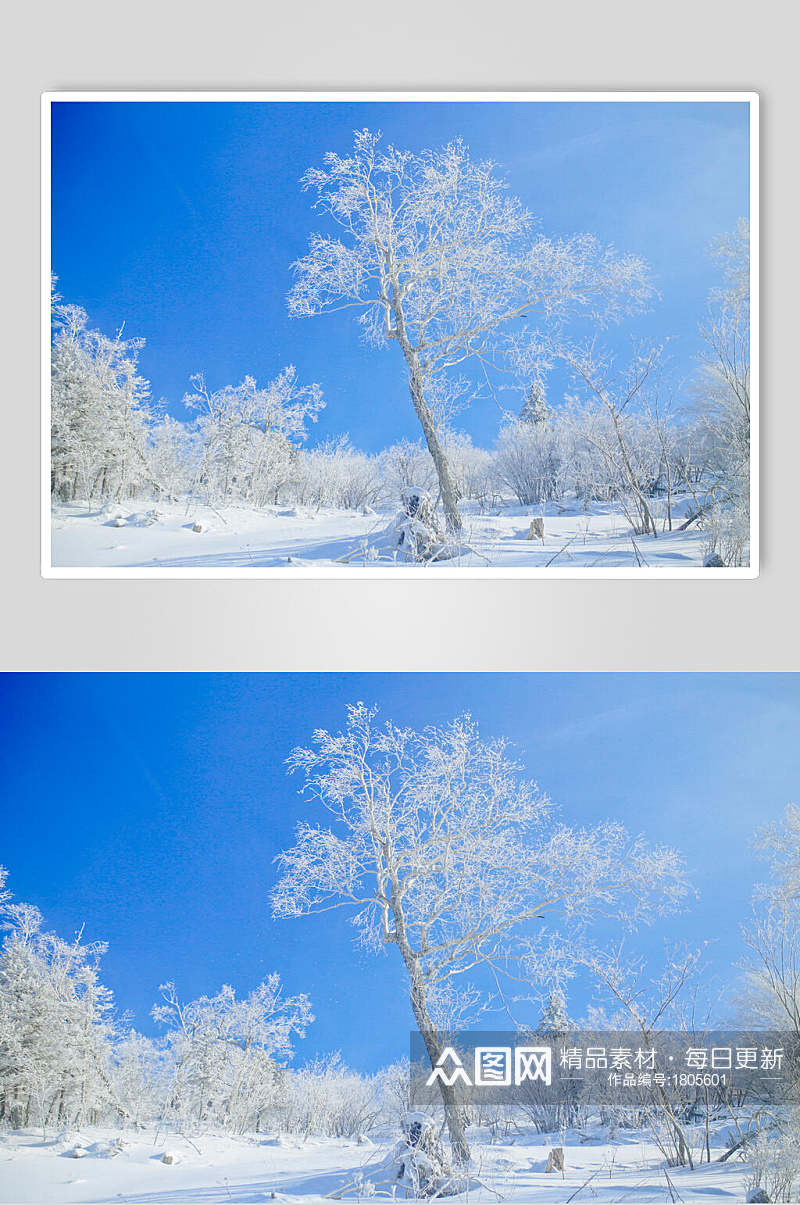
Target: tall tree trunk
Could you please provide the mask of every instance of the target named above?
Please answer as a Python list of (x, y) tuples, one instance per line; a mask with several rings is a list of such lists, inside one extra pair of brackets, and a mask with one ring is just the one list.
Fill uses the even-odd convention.
[[(426, 985), (420, 968), (418, 956), (409, 943), (396, 873), (391, 873), (391, 908), (394, 921), (393, 941), (397, 946), (410, 978), (410, 1003), (419, 1032), (423, 1039), (432, 1069), (436, 1067), (442, 1050), (441, 1040), (429, 1012), (426, 997)], [(454, 1163), (458, 1165), (468, 1164), (470, 1158), (470, 1150), (466, 1138), (463, 1119), (454, 1087), (443, 1083), (440, 1076), (437, 1081), (442, 1099)]]
[[(458, 1165), (467, 1164), (470, 1159), (470, 1149), (466, 1138), (462, 1114), (454, 1087), (443, 1083), (440, 1077), (437, 1082), (441, 1094), (454, 1162)], [(425, 999), (424, 986), (412, 977), (410, 1000), (413, 1013), (420, 1033), (423, 1039), (432, 1069), (437, 1064), (442, 1048), (438, 1033), (430, 1017)]]
[(425, 398), (423, 376), (416, 350), (411, 344), (406, 333), (403, 313), (399, 303), (395, 303), (394, 310), (396, 326), (396, 335), (409, 370), (409, 387), (413, 406), (422, 427), (428, 449), (433, 460), (437, 475), (447, 529), (452, 533), (459, 533), (463, 527), (457, 505), (457, 494), (445, 453), (438, 436), (433, 415)]
[(445, 454), (438, 436), (430, 409), (425, 399), (420, 380), (415, 382), (413, 372), (410, 381), (410, 391), (415, 411), (421, 423), (427, 446), (432, 457), (436, 470), (447, 529), (450, 533), (459, 533), (463, 527), (458, 509), (456, 490)]

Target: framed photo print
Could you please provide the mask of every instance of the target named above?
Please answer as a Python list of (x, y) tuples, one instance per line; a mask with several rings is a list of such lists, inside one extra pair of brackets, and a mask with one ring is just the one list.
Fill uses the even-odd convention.
[(49, 93), (43, 100), (43, 572), (49, 576), (510, 576), (753, 577), (758, 571), (757, 482), (758, 98), (753, 93), (141, 93)]

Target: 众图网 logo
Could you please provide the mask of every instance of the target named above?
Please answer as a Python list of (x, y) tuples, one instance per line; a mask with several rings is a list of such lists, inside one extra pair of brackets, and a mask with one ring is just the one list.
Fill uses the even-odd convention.
[(477, 1046), (474, 1050), (474, 1059), (471, 1063), (472, 1078), (459, 1055), (449, 1046), (443, 1049), (426, 1083), (428, 1087), (438, 1081), (448, 1087), (460, 1083), (468, 1087), (504, 1087), (538, 1081), (549, 1086), (552, 1079), (552, 1056), (550, 1047)]

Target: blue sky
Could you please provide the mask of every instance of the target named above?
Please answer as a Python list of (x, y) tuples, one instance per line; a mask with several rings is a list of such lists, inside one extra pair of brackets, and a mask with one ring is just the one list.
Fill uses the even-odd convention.
[[(94, 324), (111, 334), (124, 322), (126, 333), (146, 338), (140, 369), (173, 414), (186, 417), (181, 401), (192, 373), (203, 369), (212, 388), (241, 380), (247, 373), (265, 381), (291, 361), (304, 381), (319, 381), (328, 405), (313, 433), (314, 440), (347, 431), (355, 443), (372, 452), (405, 435), (418, 436), (398, 348), (367, 349), (359, 341), (358, 329), (349, 313), (289, 320), (284, 299), (291, 283), (290, 264), (304, 253), (309, 233), (320, 225), (297, 181), (308, 166), (318, 164), (326, 150), (348, 151), (355, 128), (381, 129), (395, 145), (417, 150), (463, 136), (476, 157), (494, 159), (511, 187), (554, 237), (586, 231), (650, 261), (661, 297), (653, 310), (610, 337), (624, 349), (633, 335), (661, 340), (669, 335), (674, 374), (686, 378), (700, 346), (696, 328), (716, 272), (706, 253), (709, 242), (749, 212), (749, 113), (747, 104), (715, 102), (380, 103), (58, 102), (53, 105), (52, 264), (65, 298), (86, 307)], [(487, 399), (458, 419), (479, 443), (491, 444), (498, 428), (498, 405)]]
[[(748, 844), (755, 824), (779, 817), (787, 802), (798, 801), (800, 675), (338, 674), (310, 675), (7, 674), (0, 677), (0, 767), (5, 795), (0, 856), (16, 898), (38, 904), (49, 927), (68, 938), (85, 925), (84, 938), (110, 942), (103, 977), (139, 1029), (156, 1032), (148, 1015), (161, 981), (174, 979), (184, 999), (215, 991), (226, 981), (243, 994), (274, 969), (291, 992), (308, 991), (317, 1016), (299, 1056), (338, 1049), (357, 1068), (373, 1069), (406, 1051), (410, 1018), (398, 959), (358, 952), (348, 920), (338, 913), (295, 920), (271, 920), (267, 896), (275, 880), (274, 857), (290, 843), (296, 821), (323, 817), (297, 795), (298, 780), (285, 776), (284, 758), (318, 726), (339, 728), (349, 701), (375, 702), (396, 723), (422, 727), (470, 710), (486, 736), (510, 736), (527, 773), (558, 803), (564, 820), (583, 825), (614, 817), (654, 842), (673, 843), (684, 853), (698, 897), (683, 916), (639, 932), (635, 947), (657, 961), (666, 940), (709, 941), (709, 973), (723, 981), (741, 953), (737, 924), (746, 917), (752, 883), (763, 873)], [(570, 1007), (580, 1016), (586, 1000), (573, 999)]]

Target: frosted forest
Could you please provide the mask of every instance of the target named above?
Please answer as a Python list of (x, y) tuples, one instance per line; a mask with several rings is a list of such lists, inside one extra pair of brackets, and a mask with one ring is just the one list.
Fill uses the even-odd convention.
[[(702, 350), (688, 370), (672, 361), (669, 328), (655, 340), (629, 328), (637, 314), (658, 323), (659, 283), (645, 259), (584, 233), (553, 237), (509, 188), (499, 166), (476, 159), (462, 139), (413, 153), (363, 129), (345, 154), (332, 151), (303, 175), (295, 204), (310, 204), (308, 251), (285, 268), (287, 312), (312, 334), (345, 310), (367, 355), (393, 360), (397, 392), (370, 400), (370, 409), (413, 419), (415, 430), (377, 452), (364, 452), (350, 438), (346, 413), (336, 434), (314, 438), (321, 411), (334, 423), (325, 385), (270, 346), (271, 376), (254, 373), (226, 383), (199, 370), (186, 381), (181, 413), (154, 396), (138, 365), (143, 347), (134, 312), (120, 329), (102, 331), (53, 284), (51, 416), (52, 564), (57, 567), (184, 569), (424, 567), (595, 569), (634, 568), (738, 568), (750, 564), (750, 234), (747, 220), (716, 234), (705, 250), (716, 280), (694, 322)], [(494, 439), (482, 447), (464, 430), (464, 419), (482, 407), (496, 416)]]
[[(223, 983), (190, 1000), (164, 965), (147, 1035), (116, 1004), (103, 976), (104, 942), (95, 939), (91, 916), (77, 934), (56, 935), (38, 909), (13, 897), (13, 865), (3, 879), (0, 969), (0, 1201), (238, 1202), (383, 1199), (565, 1202), (792, 1201), (800, 1188), (800, 1132), (791, 1090), (777, 1101), (742, 1092), (709, 1074), (590, 1099), (574, 1081), (543, 1095), (535, 1084), (508, 1103), (412, 1077), (401, 1039), (396, 1061), (370, 1074), (351, 1068), (336, 1050), (315, 1049), (315, 964), (311, 956), (303, 964), (306, 991), (287, 991), (280, 965), (240, 992)], [(648, 1046), (666, 1028), (695, 1045), (713, 1028), (734, 1027), (755, 1047), (764, 1030), (779, 1030), (787, 1047), (800, 1035), (800, 810), (789, 805), (779, 820), (758, 825), (752, 835), (753, 882), (743, 889), (740, 917), (718, 916), (717, 929), (734, 935), (738, 956), (723, 984), (709, 978), (706, 946), (670, 939), (656, 958), (638, 944), (648, 927), (667, 918), (675, 935), (698, 897), (682, 853), (610, 819), (578, 825), (526, 776), (507, 740), (487, 738), (468, 715), (418, 730), (400, 727), (363, 704), (352, 704), (339, 730), (309, 729), (309, 741), (290, 752), (286, 764), (304, 801), (293, 839), (267, 871), (271, 885), (263, 906), (302, 943), (308, 917), (340, 908), (349, 921), (352, 952), (339, 962), (340, 1008), (357, 1011), (367, 975), (397, 975), (412, 1029), (424, 1040), (428, 1073), (461, 1030), (485, 1027), (487, 1014), (526, 1039), (563, 1048), (566, 1033), (628, 1030)]]

